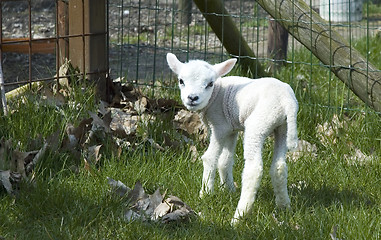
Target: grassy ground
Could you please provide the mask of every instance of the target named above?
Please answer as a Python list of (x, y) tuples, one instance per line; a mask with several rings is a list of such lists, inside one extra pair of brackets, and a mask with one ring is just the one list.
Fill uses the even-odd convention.
[[(299, 125), (299, 137), (317, 146), (317, 153), (305, 153), (296, 161), (289, 161), (289, 179), (288, 183), (292, 204), (291, 211), (281, 211), (275, 208), (275, 202), (268, 173), (272, 151), (271, 138), (266, 144), (264, 155), (265, 172), (253, 211), (235, 229), (229, 225), (239, 198), (239, 191), (231, 194), (218, 188), (209, 196), (199, 200), (198, 194), (201, 183), (202, 165), (200, 161), (193, 162), (188, 143), (180, 142), (180, 148), (168, 148), (163, 152), (141, 143), (134, 151), (123, 150), (119, 159), (113, 152), (111, 145), (106, 141), (101, 163), (93, 173), (87, 170), (82, 159), (75, 158), (70, 153), (47, 152), (35, 170), (35, 182), (23, 183), (16, 198), (7, 195), (5, 191), (0, 191), (0, 238), (11, 239), (294, 239), (381, 239), (381, 190), (380, 186), (381, 126), (380, 116), (364, 106), (332, 76), (313, 59), (316, 66), (312, 68), (307, 65), (289, 65), (279, 76), (292, 85), (300, 102)], [(67, 123), (78, 124), (96, 104), (92, 90), (83, 92), (79, 87), (71, 95), (72, 103), (63, 105), (58, 112), (56, 106), (41, 104), (40, 98), (32, 94), (11, 103), (12, 114), (0, 118), (0, 135), (19, 143), (20, 150), (29, 151), (35, 147), (34, 139), (41, 135), (45, 137), (59, 129), (62, 137)], [(201, 215), (187, 223), (165, 225), (151, 222), (127, 222), (122, 219), (126, 203), (110, 193), (106, 176), (122, 181), (131, 187), (139, 179), (149, 194), (159, 188), (179, 197)], [(159, 117), (155, 123), (147, 125), (142, 124), (139, 132), (159, 142), (163, 141), (162, 129), (166, 129), (168, 135), (175, 134), (168, 119)], [(317, 126), (331, 121), (336, 116), (344, 125), (337, 134), (324, 142), (318, 132)], [(241, 141), (238, 146), (234, 177), (239, 186), (243, 163)], [(348, 156), (354, 156), (357, 148), (366, 155), (373, 157), (373, 161), (348, 161)], [(300, 61), (311, 58), (304, 51), (294, 57)], [(200, 152), (204, 152), (205, 144), (196, 143)]]

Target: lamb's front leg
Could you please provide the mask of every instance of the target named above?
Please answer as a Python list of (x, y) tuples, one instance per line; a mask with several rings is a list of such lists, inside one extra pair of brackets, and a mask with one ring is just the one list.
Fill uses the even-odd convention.
[(235, 132), (226, 137), (224, 140), (223, 145), (223, 149), (220, 156), (218, 160), (218, 168), (221, 182), (221, 186), (226, 188), (231, 191), (235, 191), (234, 181), (233, 176), (233, 171), (234, 159), (235, 149), (237, 141), (237, 135), (239, 135)]
[(204, 171), (203, 169), (202, 186), (200, 192), (200, 198), (204, 195), (213, 191), (215, 175), (217, 166), (218, 159), (221, 154), (223, 148), (221, 144), (218, 140), (218, 138), (212, 131), (210, 139), (210, 143), (207, 150), (203, 155), (202, 158)]

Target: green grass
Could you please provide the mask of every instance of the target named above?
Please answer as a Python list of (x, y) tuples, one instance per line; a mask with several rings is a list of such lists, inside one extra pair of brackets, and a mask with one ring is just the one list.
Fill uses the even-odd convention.
[[(276, 209), (270, 178), (268, 174), (272, 152), (271, 138), (266, 144), (264, 153), (265, 173), (252, 212), (235, 229), (229, 225), (239, 198), (239, 191), (231, 194), (217, 187), (214, 193), (202, 199), (197, 198), (201, 183), (202, 165), (201, 161), (192, 162), (188, 143), (179, 141), (180, 147), (159, 151), (146, 144), (141, 144), (141, 137), (137, 137), (138, 147), (133, 151), (123, 150), (120, 158), (116, 157), (109, 142), (105, 141), (101, 162), (92, 174), (86, 170), (82, 159), (78, 159), (66, 152), (47, 152), (35, 170), (35, 182), (21, 184), (18, 196), (14, 198), (0, 191), (0, 237), (7, 239), (329, 239), (333, 227), (337, 227), (336, 238), (341, 239), (381, 239), (381, 190), (380, 186), (381, 120), (379, 115), (361, 104), (343, 85), (323, 68), (316, 59), (312, 59), (315, 65), (297, 64), (288, 66), (280, 74), (283, 80), (290, 83), (294, 88), (300, 103), (298, 126), (300, 138), (316, 144), (318, 150), (316, 156), (305, 154), (296, 162), (289, 161), (289, 178), (288, 183), (292, 204), (290, 212)], [(14, 140), (15, 145), (19, 142), (20, 150), (26, 151), (35, 150), (36, 144), (33, 140), (39, 136), (45, 137), (58, 130), (62, 139), (67, 123), (78, 124), (97, 104), (91, 87), (84, 91), (78, 86), (73, 89), (69, 102), (58, 109), (46, 103), (33, 93), (12, 102), (9, 107), (13, 113), (0, 118), (0, 135)], [(201, 215), (187, 223), (165, 225), (149, 222), (125, 222), (122, 218), (126, 208), (125, 202), (110, 193), (106, 176), (119, 180), (132, 187), (139, 179), (148, 193), (153, 193), (157, 188), (179, 197)], [(154, 123), (141, 125), (137, 135), (152, 138), (159, 143), (163, 141), (163, 128), (169, 136), (177, 136), (170, 122), (173, 113), (158, 118)], [(323, 144), (317, 135), (316, 126), (332, 119), (335, 114), (347, 124), (341, 137), (331, 144)], [(376, 161), (364, 164), (347, 162), (345, 155), (354, 155), (354, 147), (369, 155), (376, 156)], [(238, 145), (234, 177), (239, 186), (243, 164), (241, 138)], [(296, 53), (295, 60), (301, 62), (312, 58), (308, 53), (301, 51)], [(196, 142), (199, 151), (204, 152), (205, 143)], [(159, 90), (155, 90), (155, 94), (161, 94)]]
[(379, 1), (377, 4), (373, 3), (370, 1), (364, 1), (363, 8), (363, 16), (366, 17), (375, 18), (379, 18), (381, 15), (381, 7)]

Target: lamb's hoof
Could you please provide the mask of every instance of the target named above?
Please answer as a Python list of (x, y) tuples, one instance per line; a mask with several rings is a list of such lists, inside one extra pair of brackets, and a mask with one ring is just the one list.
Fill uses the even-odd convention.
[(199, 198), (201, 198), (201, 199), (205, 197), (207, 193), (205, 191), (201, 190), (200, 190), (199, 194)]
[(236, 192), (236, 186), (233, 184), (227, 185), (229, 184), (222, 184), (220, 187), (223, 189), (228, 191), (232, 193)]
[(285, 204), (287, 205), (278, 205), (277, 204), (276, 209), (282, 212), (291, 212), (292, 210), (291, 205), (289, 204)]
[(232, 219), (230, 223), (231, 225), (232, 226), (236, 226), (242, 219), (243, 213), (242, 209), (241, 211), (237, 210), (236, 210)]
[(277, 208), (284, 210), (290, 210), (291, 208), (290, 202), (277, 202), (276, 207), (277, 205)]
[(291, 209), (291, 202), (289, 197), (287, 196), (286, 196), (282, 198), (278, 196), (275, 200), (277, 208), (282, 209), (287, 209), (287, 210)]
[(236, 218), (234, 216), (230, 223), (231, 226), (233, 227), (237, 226), (240, 221), (240, 218)]

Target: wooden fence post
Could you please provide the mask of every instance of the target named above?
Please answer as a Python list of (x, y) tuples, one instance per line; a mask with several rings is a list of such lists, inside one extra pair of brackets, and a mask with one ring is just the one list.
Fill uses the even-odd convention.
[(287, 55), (288, 39), (289, 35), (286, 29), (274, 19), (270, 19), (269, 21), (268, 36), (268, 43), (267, 54), (268, 58), (272, 59), (274, 61), (270, 62), (270, 67), (269, 72), (273, 73), (278, 71), (281, 66), (285, 65), (285, 61), (287, 60)]
[[(60, 0), (59, 2), (58, 0), (57, 17), (58, 22), (57, 25), (57, 32), (59, 36), (59, 37), (68, 36), (69, 32), (68, 19), (68, 2)], [(61, 38), (57, 41), (59, 41), (59, 47), (57, 50), (59, 56), (57, 61), (58, 61), (57, 71), (62, 64), (64, 64), (66, 57), (67, 59), (69, 55), (68, 46), (68, 42), (69, 42), (68, 38)]]
[(74, 66), (79, 68), (83, 73), (88, 74), (88, 78), (96, 82), (97, 84), (97, 94), (101, 99), (106, 101), (108, 100), (107, 87), (108, 59), (107, 51), (106, 0), (70, 0), (69, 3), (69, 58)]
[(189, 25), (191, 23), (192, 19), (192, 0), (179, 0), (179, 6), (181, 23), (185, 25)]

